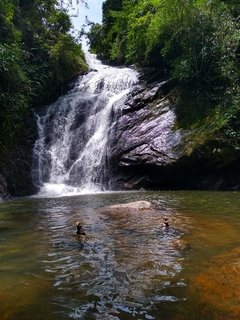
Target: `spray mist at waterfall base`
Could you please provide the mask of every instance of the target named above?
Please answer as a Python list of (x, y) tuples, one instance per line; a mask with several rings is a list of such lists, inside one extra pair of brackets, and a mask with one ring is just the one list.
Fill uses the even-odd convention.
[(64, 184), (55, 184), (45, 183), (41, 189), (40, 190), (37, 196), (40, 197), (59, 197), (72, 196), (88, 194), (92, 194), (106, 192), (98, 187), (93, 185), (89, 186), (89, 188), (79, 188)]

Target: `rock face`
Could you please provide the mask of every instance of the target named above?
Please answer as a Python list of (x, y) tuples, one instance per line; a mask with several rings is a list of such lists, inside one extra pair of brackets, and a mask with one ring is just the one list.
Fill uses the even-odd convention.
[(32, 195), (36, 191), (36, 187), (33, 185), (31, 172), (32, 162), (32, 153), (33, 145), (35, 141), (37, 134), (35, 119), (32, 113), (27, 117), (23, 128), (15, 147), (7, 154), (3, 158), (3, 156), (0, 157), (0, 161), (1, 165), (0, 170), (0, 198), (5, 199), (11, 196), (21, 196)]
[(0, 203), (3, 200), (7, 199), (9, 196), (9, 194), (6, 181), (5, 180), (3, 177), (3, 176), (0, 175)]
[(149, 85), (141, 85), (137, 86), (122, 104), (115, 107), (113, 114), (114, 121), (109, 134), (108, 153), (111, 176), (110, 188), (115, 189), (139, 189), (143, 188), (152, 189), (214, 189), (237, 188), (240, 183), (240, 171), (237, 166), (238, 161), (229, 165), (235, 174), (227, 176), (226, 164), (223, 164), (221, 158), (216, 160), (213, 154), (216, 147), (213, 141), (201, 141), (198, 136), (198, 131), (191, 129), (182, 129), (177, 124), (178, 121), (176, 113), (177, 106), (175, 96), (175, 91), (170, 81), (165, 81)]
[[(175, 130), (176, 116), (174, 107), (164, 95), (164, 91), (169, 82), (165, 81), (149, 88), (141, 86), (137, 87), (126, 100), (122, 108), (116, 108), (114, 116), (117, 120), (115, 124), (111, 129), (109, 146), (110, 163), (113, 171), (112, 176), (115, 177), (112, 181), (114, 188), (119, 184), (120, 189), (122, 188), (131, 189), (137, 187), (145, 187), (149, 184), (155, 184), (151, 176), (150, 171), (154, 169), (165, 168), (171, 166), (184, 156), (183, 140), (187, 133), (180, 129)], [(123, 175), (123, 179), (119, 178)]]
[[(108, 136), (106, 168), (104, 166), (104, 177), (111, 176), (107, 187), (112, 190), (151, 189), (223, 189), (240, 190), (240, 152), (230, 150), (219, 144), (219, 139), (214, 137), (216, 131), (214, 123), (210, 124), (214, 129), (209, 138), (205, 136), (206, 128), (204, 123), (199, 127), (184, 128), (179, 124), (178, 113), (178, 95), (175, 84), (170, 81), (163, 81), (158, 83), (144, 84), (137, 85), (126, 99), (118, 101), (114, 107), (111, 115), (112, 119), (112, 125), (109, 129)], [(37, 138), (37, 131), (35, 118), (32, 113), (27, 119), (16, 147), (7, 156), (0, 156), (0, 198), (4, 199), (10, 195), (17, 196), (30, 195), (37, 191), (32, 180), (32, 161), (33, 145)], [(77, 108), (78, 112), (70, 129), (78, 128), (76, 143), (74, 143), (66, 163), (70, 166), (79, 152), (86, 133), (85, 127), (81, 125), (86, 122), (86, 115), (90, 105), (82, 103), (82, 109)], [(70, 175), (70, 182), (74, 184), (79, 182), (82, 174), (81, 169), (78, 177), (73, 169), (73, 179)], [(47, 128), (46, 145), (50, 142), (52, 121)], [(44, 175), (49, 176), (47, 163), (51, 160), (47, 158), (43, 169)], [(101, 101), (98, 101), (96, 112), (101, 108)]]
[[(179, 147), (182, 142), (183, 132), (180, 130), (173, 130), (176, 116), (173, 108), (167, 99), (161, 97), (161, 86), (165, 85), (162, 83), (149, 91), (138, 92), (137, 91), (133, 92), (133, 97), (129, 97), (121, 111), (123, 115), (119, 120), (116, 127), (114, 128), (117, 145), (113, 144), (112, 152), (113, 156), (121, 154), (119, 166), (141, 165), (154, 165), (163, 166), (174, 162), (182, 156), (182, 151)], [(159, 94), (161, 98), (155, 99)], [(134, 96), (135, 92), (138, 93)]]

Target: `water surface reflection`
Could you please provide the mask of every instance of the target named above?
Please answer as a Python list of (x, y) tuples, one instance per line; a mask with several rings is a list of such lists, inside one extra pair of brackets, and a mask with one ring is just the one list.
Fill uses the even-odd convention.
[[(235, 304), (239, 296), (237, 292), (232, 292), (236, 299), (231, 299), (231, 307), (221, 304), (221, 308), (205, 300), (199, 301), (200, 292), (195, 288), (200, 283), (204, 290), (205, 280), (209, 281), (204, 272), (215, 274), (211, 268), (218, 262), (218, 275), (222, 267), (220, 263), (222, 255), (234, 251), (225, 257), (235, 259), (234, 253), (240, 245), (239, 237), (240, 219), (237, 210), (240, 202), (238, 193), (205, 193), (197, 192), (143, 193), (127, 193), (88, 195), (69, 198), (47, 199), (24, 199), (0, 204), (0, 275), (1, 279), (0, 298), (0, 319), (7, 319), (107, 319), (207, 319), (206, 313), (212, 316), (208, 319), (225, 319), (220, 316), (224, 307), (224, 314), (230, 319), (238, 310)], [(127, 213), (123, 212), (110, 214), (98, 209), (107, 205), (144, 199), (153, 202), (158, 210)], [(87, 236), (84, 242), (75, 235), (75, 221), (79, 221), (84, 225)], [(172, 226), (178, 232), (166, 232), (160, 227), (164, 216), (169, 217)]]

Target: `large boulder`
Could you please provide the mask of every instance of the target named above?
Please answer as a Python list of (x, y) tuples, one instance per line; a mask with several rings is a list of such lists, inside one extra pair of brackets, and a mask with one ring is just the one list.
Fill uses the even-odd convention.
[[(113, 129), (114, 134), (110, 134), (115, 137), (111, 150), (111, 156), (115, 157), (119, 157), (119, 165), (123, 167), (141, 165), (151, 165), (164, 166), (172, 163), (184, 155), (184, 151), (181, 147), (184, 133), (181, 129), (175, 130), (174, 128), (176, 117), (174, 108), (170, 103), (168, 99), (161, 97), (160, 91), (161, 85), (148, 90), (141, 91), (134, 96), (135, 91), (132, 93), (133, 97), (129, 97), (121, 110), (122, 113)], [(159, 93), (160, 96), (157, 100), (156, 98)]]
[(212, 124), (207, 124), (203, 122), (197, 127), (183, 129), (178, 122), (178, 93), (169, 80), (158, 83), (145, 85), (138, 85), (130, 94), (125, 101), (120, 101), (113, 110), (113, 121), (109, 133), (108, 154), (111, 179), (111, 189), (139, 189), (143, 188), (152, 189), (212, 189), (239, 188), (240, 182), (240, 172), (238, 164), (239, 157), (231, 158), (225, 158), (218, 152), (217, 141), (213, 139), (217, 127)]
[(120, 204), (113, 205), (105, 207), (100, 209), (100, 211), (107, 213), (128, 212), (130, 211), (133, 212), (137, 212), (145, 210), (153, 210), (153, 206), (151, 202), (142, 200), (140, 201), (138, 201)]

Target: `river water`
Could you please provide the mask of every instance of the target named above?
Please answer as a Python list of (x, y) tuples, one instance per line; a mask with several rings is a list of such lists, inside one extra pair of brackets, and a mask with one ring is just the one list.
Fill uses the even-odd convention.
[[(240, 200), (239, 193), (231, 192), (171, 192), (100, 193), (93, 195), (80, 195), (73, 197), (45, 198), (27, 198), (6, 202), (0, 204), (0, 320), (33, 320), (99, 319), (103, 320), (156, 319), (172, 320), (211, 319), (223, 320), (240, 319), (240, 295), (239, 291), (240, 277)], [(98, 209), (108, 205), (137, 200), (149, 200), (155, 205), (156, 210), (113, 213)], [(75, 235), (76, 221), (80, 221), (84, 227), (87, 235), (84, 241)], [(171, 232), (162, 230), (161, 225), (163, 217), (169, 217)]]

